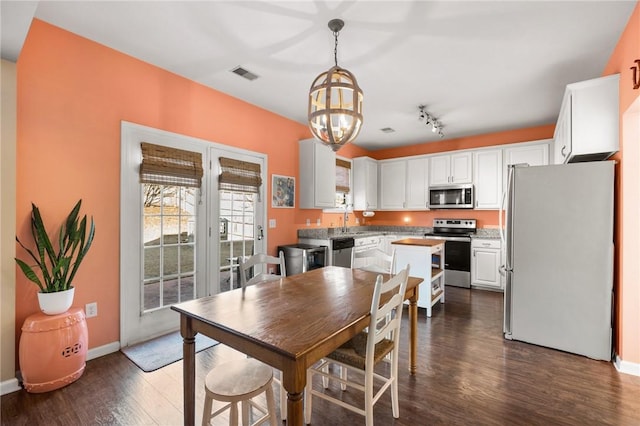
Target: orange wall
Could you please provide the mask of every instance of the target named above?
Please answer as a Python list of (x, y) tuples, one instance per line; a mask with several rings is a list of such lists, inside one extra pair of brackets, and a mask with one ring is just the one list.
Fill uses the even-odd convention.
[[(630, 144), (635, 144), (633, 152), (637, 152), (637, 146), (640, 142), (638, 139), (625, 140), (621, 129), (621, 141), (620, 152), (613, 157), (619, 162), (616, 173), (616, 213), (615, 248), (616, 252), (615, 275), (616, 303), (616, 351), (622, 360), (633, 363), (640, 364), (640, 310), (640, 301), (637, 297), (640, 293), (640, 278), (636, 276), (631, 280), (622, 280), (625, 266), (622, 262), (621, 249), (624, 244), (625, 235), (624, 231), (623, 210), (625, 206), (625, 201), (622, 196), (622, 189), (629, 184), (636, 189), (640, 182), (624, 182), (621, 177), (625, 168), (640, 169), (640, 159), (636, 157), (625, 154), (625, 146), (627, 151)], [(640, 59), (640, 3), (638, 3), (621, 37), (604, 70), (603, 75), (608, 75), (620, 73), (620, 114), (622, 115), (640, 95), (640, 90), (632, 90), (632, 68), (635, 60)], [(633, 239), (637, 236), (628, 236)], [(639, 213), (635, 212), (636, 218)]]
[[(298, 140), (310, 137), (308, 129), (304, 126), (62, 30), (40, 21), (34, 20), (17, 65), (18, 78), (17, 217), (17, 233), (21, 238), (28, 234), (29, 205), (32, 200), (42, 207), (46, 223), (59, 223), (78, 198), (84, 199), (83, 211), (93, 215), (97, 226), (96, 241), (77, 277), (76, 305), (97, 301), (100, 307), (100, 321), (89, 319), (91, 348), (119, 340), (119, 219), (120, 121), (123, 120), (269, 154), (269, 173), (298, 176)], [(552, 138), (553, 125), (539, 127), (371, 152), (352, 145), (342, 148), (337, 154), (349, 158), (366, 155), (379, 159)], [(320, 210), (268, 209), (268, 217), (277, 220), (278, 228), (269, 230), (269, 250), (296, 240), (296, 228), (306, 227), (306, 218), (314, 224), (320, 218), (323, 227), (337, 222), (339, 214), (323, 214)], [(630, 80), (628, 67), (639, 57), (638, 6), (604, 73), (621, 72), (621, 112), (639, 95), (623, 83)], [(36, 288), (19, 274), (16, 286), (16, 335), (26, 315), (37, 311)], [(407, 216), (411, 225), (429, 225), (436, 212), (379, 212), (365, 224), (402, 224)], [(497, 212), (473, 211), (481, 226), (497, 226)], [(355, 215), (351, 215), (349, 224), (355, 224)], [(635, 159), (628, 166), (639, 167)], [(638, 324), (630, 329), (638, 334)], [(640, 362), (640, 356), (627, 361)], [(621, 226), (617, 231), (618, 239), (622, 234)]]
[[(94, 244), (77, 275), (75, 304), (81, 306), (89, 302), (98, 302), (100, 317), (88, 321), (91, 348), (119, 340), (119, 304), (120, 124), (123, 120), (268, 154), (268, 174), (298, 176), (298, 140), (310, 137), (307, 127), (246, 103), (40, 21), (34, 20), (17, 64), (18, 96), (16, 229), (19, 236), (28, 240), (30, 203), (34, 202), (42, 209), (45, 223), (56, 227), (78, 199), (83, 198), (83, 211), (93, 216), (97, 227)], [(278, 228), (269, 231), (268, 238), (270, 252), (278, 245), (297, 241), (295, 228), (287, 225), (296, 222), (296, 210), (268, 209), (268, 217), (277, 219)], [(27, 316), (37, 311), (36, 286), (28, 282), (20, 272), (16, 279), (16, 335)]]

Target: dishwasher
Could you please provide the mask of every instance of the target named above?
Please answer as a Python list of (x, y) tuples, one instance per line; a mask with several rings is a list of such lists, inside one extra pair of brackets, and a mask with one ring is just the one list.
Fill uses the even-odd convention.
[(331, 258), (333, 266), (339, 266), (344, 267), (351, 268), (352, 252), (354, 248), (355, 243), (353, 237), (344, 237), (340, 238), (335, 238), (331, 240)]

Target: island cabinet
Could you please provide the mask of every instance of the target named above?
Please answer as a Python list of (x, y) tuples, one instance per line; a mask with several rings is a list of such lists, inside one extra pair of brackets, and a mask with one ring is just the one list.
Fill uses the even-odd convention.
[(314, 139), (308, 139), (299, 141), (299, 177), (300, 181), (299, 188), (299, 208), (306, 209), (315, 209), (334, 208), (336, 200), (336, 159), (335, 152), (329, 147)]
[(423, 278), (424, 282), (419, 286), (418, 295), (419, 293), (418, 306), (426, 309), (428, 318), (432, 316), (432, 308), (437, 302), (444, 303), (445, 299), (444, 270), (444, 247), (445, 241), (439, 240), (412, 238), (408, 238), (391, 242), (396, 251), (396, 271), (403, 269), (406, 265), (410, 265), (410, 276)]

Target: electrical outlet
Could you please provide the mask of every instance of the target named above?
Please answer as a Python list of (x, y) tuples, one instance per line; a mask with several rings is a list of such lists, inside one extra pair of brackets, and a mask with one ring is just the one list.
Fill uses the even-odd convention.
[(85, 305), (85, 310), (86, 318), (96, 317), (98, 315), (98, 311), (97, 302), (93, 302)]
[(310, 219), (306, 219), (306, 226), (310, 226)]
[(276, 228), (276, 219), (269, 219), (269, 228)]
[(275, 274), (275, 269), (273, 267), (269, 267), (268, 272), (268, 273), (272, 275)]

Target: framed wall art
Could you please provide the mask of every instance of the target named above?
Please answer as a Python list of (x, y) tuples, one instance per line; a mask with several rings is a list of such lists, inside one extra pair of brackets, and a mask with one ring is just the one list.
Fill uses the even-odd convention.
[(293, 177), (272, 174), (272, 207), (277, 208), (295, 208), (295, 178)]

